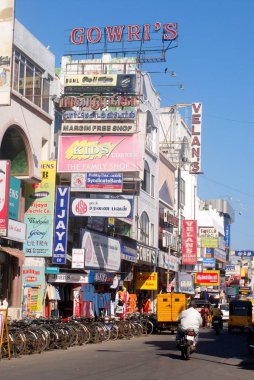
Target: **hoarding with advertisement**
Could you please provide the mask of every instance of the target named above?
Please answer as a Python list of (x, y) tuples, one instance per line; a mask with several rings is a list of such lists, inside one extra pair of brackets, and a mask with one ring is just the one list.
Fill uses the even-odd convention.
[(66, 264), (66, 252), (67, 248), (68, 228), (69, 206), (69, 198), (70, 190), (69, 186), (57, 186), (56, 191), (55, 215), (54, 226), (54, 236), (53, 253), (52, 262), (55, 264)]
[(58, 162), (58, 172), (67, 172), (71, 173), (88, 172), (143, 172), (144, 162), (144, 142), (142, 134), (136, 134), (131, 136), (118, 136), (106, 135), (100, 136), (96, 135), (80, 136), (59, 136)]
[(220, 282), (220, 271), (216, 270), (212, 270), (208, 271), (195, 273), (195, 283), (201, 286), (219, 286)]
[(208, 268), (215, 268), (216, 264), (216, 262), (215, 258), (203, 258), (203, 267)]
[(206, 237), (218, 237), (218, 231), (213, 227), (199, 227), (199, 236), (201, 237), (205, 236)]
[(72, 173), (71, 180), (71, 191), (94, 192), (122, 192), (123, 184), (123, 173)]
[(206, 237), (201, 237), (201, 246), (204, 248), (214, 248), (218, 247), (218, 238), (208, 237), (204, 236)]
[(101, 284), (113, 284), (115, 276), (115, 275), (116, 274), (107, 272), (93, 271), (91, 270), (88, 275), (89, 283), (94, 284), (94, 283)]
[[(129, 106), (128, 110), (122, 110), (119, 106), (116, 110), (90, 111), (80, 111), (68, 110), (63, 113), (63, 118), (64, 122), (77, 120), (77, 121), (91, 122), (91, 120), (95, 120), (101, 122), (103, 121), (108, 123), (110, 120), (120, 122), (118, 121), (124, 122), (128, 121), (133, 123), (136, 119), (136, 111), (134, 107), (130, 108)], [(62, 128), (62, 132), (68, 132), (63, 127)]]
[(17, 220), (8, 219), (8, 233), (6, 237), (3, 237), (10, 240), (21, 242), (24, 243), (26, 240), (26, 224), (21, 222), (15, 221)]
[(230, 224), (226, 224), (225, 227), (225, 232), (224, 236), (225, 242), (225, 247), (226, 249), (230, 249)]
[(197, 221), (195, 220), (183, 220), (182, 225), (182, 264), (185, 265), (195, 265), (197, 262)]
[(24, 221), (27, 225), (27, 239), (23, 247), (26, 256), (39, 257), (52, 257), (53, 237), (53, 225), (54, 217), (55, 195), (56, 167), (56, 161), (45, 161), (41, 163), (41, 182), (34, 184), (26, 184), (25, 189), (26, 210), (24, 218)]
[(122, 74), (100, 75), (78, 75), (65, 75), (64, 82), (64, 94), (69, 95), (78, 95), (83, 93), (87, 94), (92, 93), (102, 93), (107, 94), (116, 93), (135, 94), (136, 90), (136, 74)]
[(10, 169), (10, 161), (6, 160), (0, 160), (0, 236), (7, 236), (8, 228), (8, 220), (9, 200), (9, 191)]
[(72, 268), (81, 269), (83, 269), (85, 265), (85, 250), (83, 249), (72, 249)]
[(214, 248), (214, 258), (221, 262), (225, 263), (227, 260), (226, 255), (227, 257), (226, 253), (227, 252), (223, 250), (218, 248)]
[(18, 179), (14, 177), (10, 176), (10, 181), (9, 200), (9, 218), (14, 220), (18, 220), (19, 207), (20, 195), (20, 191), (21, 181)]
[(245, 250), (239, 251), (235, 250), (237, 251), (234, 251), (235, 256), (242, 257), (246, 257), (244, 258), (248, 257), (250, 258), (254, 257), (254, 251), (249, 250)]
[[(101, 110), (100, 116), (106, 107), (116, 107), (122, 109), (127, 107), (129, 111), (133, 111), (133, 107), (138, 107), (139, 102), (136, 96), (130, 95), (124, 95), (116, 94), (111, 96), (109, 95), (101, 94), (99, 95), (84, 95), (80, 97), (72, 96), (67, 96), (60, 98), (59, 107), (64, 109), (68, 108), (72, 108), (74, 107), (79, 109), (79, 112), (83, 111), (87, 111), (91, 110), (94, 111)], [(74, 111), (68, 111), (71, 112), (76, 112)]]
[(43, 307), (45, 288), (45, 263), (44, 259), (40, 258), (36, 259), (30, 258), (25, 260), (24, 264), (21, 270), (22, 282), (22, 317), (25, 318), (34, 317), (38, 317), (43, 316)]
[(1, 32), (0, 45), (0, 105), (10, 105), (11, 78), (12, 58), (13, 35), (14, 27), (14, 7), (15, 5), (14, 0), (6, 0), (0, 2), (0, 28)]
[(75, 123), (71, 122), (66, 122), (61, 124), (61, 132), (65, 134), (100, 134), (104, 133), (109, 134), (121, 134), (125, 135), (128, 134), (132, 134), (136, 132), (136, 124), (127, 122), (121, 123), (108, 123), (110, 122), (99, 123), (99, 122), (92, 124), (76, 122)]
[(192, 106), (192, 126), (191, 147), (191, 164), (190, 173), (196, 174), (201, 172), (201, 141), (202, 119), (202, 104), (200, 103), (193, 103)]
[(193, 277), (189, 274), (185, 272), (179, 272), (178, 275), (178, 292), (188, 294), (195, 294), (194, 288), (194, 284)]
[(73, 216), (77, 216), (81, 217), (86, 216), (112, 217), (127, 218), (131, 216), (131, 210), (132, 210), (130, 201), (127, 199), (93, 199), (79, 198), (71, 199), (71, 212)]
[(136, 273), (136, 289), (145, 290), (157, 290), (158, 286), (158, 274), (155, 272), (144, 272), (140, 273)]
[(111, 272), (119, 271), (120, 267), (121, 259), (121, 253), (120, 240), (116, 239), (97, 233), (92, 232), (81, 228), (81, 246), (85, 251), (85, 269), (104, 269), (107, 271), (113, 271)]

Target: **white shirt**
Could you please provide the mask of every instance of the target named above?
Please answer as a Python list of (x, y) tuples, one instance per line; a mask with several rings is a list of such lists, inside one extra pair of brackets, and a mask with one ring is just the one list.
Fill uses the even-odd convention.
[(180, 326), (183, 330), (192, 329), (197, 333), (199, 331), (199, 327), (202, 326), (202, 318), (200, 314), (197, 310), (192, 307), (191, 307), (181, 313), (179, 317)]

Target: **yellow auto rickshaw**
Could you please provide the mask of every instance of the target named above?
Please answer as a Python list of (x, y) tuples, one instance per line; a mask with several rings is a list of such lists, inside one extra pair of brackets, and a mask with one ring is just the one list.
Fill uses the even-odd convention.
[(229, 304), (229, 315), (228, 326), (228, 330), (229, 334), (234, 328), (240, 329), (242, 331), (244, 331), (246, 327), (252, 326), (252, 304), (250, 301), (244, 300), (232, 300)]

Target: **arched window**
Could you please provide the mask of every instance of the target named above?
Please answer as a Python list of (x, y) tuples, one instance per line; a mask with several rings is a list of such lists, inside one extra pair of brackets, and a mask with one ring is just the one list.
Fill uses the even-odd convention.
[(146, 244), (149, 244), (149, 220), (148, 216), (146, 212), (144, 212), (141, 214), (140, 221), (140, 241)]
[(145, 160), (144, 169), (144, 178), (142, 182), (142, 186), (141, 186), (143, 190), (150, 194), (150, 169), (148, 164)]

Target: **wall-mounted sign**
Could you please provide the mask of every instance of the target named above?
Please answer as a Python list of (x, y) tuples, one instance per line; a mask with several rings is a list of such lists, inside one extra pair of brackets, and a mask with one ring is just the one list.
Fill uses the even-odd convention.
[(89, 283), (94, 284), (92, 283), (109, 284), (113, 284), (115, 276), (115, 274), (113, 273), (97, 271), (92, 271), (92, 269), (89, 273), (88, 277), (89, 279)]
[[(119, 95), (117, 94), (113, 96), (99, 95), (84, 95), (81, 97), (67, 96), (60, 98), (59, 107), (62, 108), (71, 108), (75, 107), (80, 109), (78, 110), (94, 110), (92, 111), (102, 110), (108, 107), (116, 107), (121, 109), (128, 107), (136, 107), (138, 104), (138, 100), (136, 96), (128, 95)], [(75, 112), (74, 110), (69, 112)]]
[(75, 110), (65, 111), (63, 114), (63, 120), (68, 121), (76, 120), (81, 121), (89, 121), (94, 120), (107, 122), (110, 120), (124, 121), (127, 120), (134, 122), (136, 118), (136, 112), (134, 108), (130, 109), (132, 110), (122, 110), (120, 109), (116, 111), (109, 110), (97, 111), (73, 111)]
[(123, 173), (74, 173), (71, 177), (71, 191), (94, 192), (122, 192), (123, 182)]
[(194, 284), (193, 277), (189, 274), (185, 272), (179, 272), (178, 275), (178, 290), (180, 293), (191, 294), (195, 294), (194, 288)]
[[(65, 75), (64, 93), (67, 95), (79, 95), (83, 93), (89, 94), (90, 93), (105, 93), (103, 94), (110, 93), (108, 94), (116, 93), (135, 94), (136, 90), (136, 74), (118, 74), (116, 75), (104, 75), (102, 76), (98, 75), (94, 76), (84, 75)], [(93, 78), (101, 77), (101, 82), (95, 81), (97, 82), (93, 83)]]
[(26, 224), (10, 219), (8, 221), (8, 234), (6, 238), (10, 240), (16, 241), (24, 243), (26, 240)]
[(148, 246), (143, 245), (139, 243), (138, 245), (137, 243), (137, 258), (138, 262), (143, 263), (153, 264), (157, 264), (157, 253), (155, 248), (152, 248)]
[(69, 122), (67, 123), (62, 123), (61, 126), (61, 132), (63, 133), (76, 134), (102, 134), (106, 133), (115, 134), (132, 134), (136, 132), (136, 124), (130, 123), (96, 123), (92, 124), (82, 123), (73, 123)]
[(203, 267), (208, 268), (212, 268), (214, 269), (216, 265), (216, 261), (215, 258), (203, 258)]
[(73, 216), (89, 216), (112, 217), (117, 217), (122, 218), (131, 216), (131, 202), (127, 199), (91, 199), (79, 198), (75, 198), (71, 200), (71, 211)]
[(191, 164), (190, 173), (196, 174), (201, 172), (201, 140), (202, 118), (202, 104), (200, 103), (193, 103), (192, 106), (192, 127), (191, 148)]
[(46, 267), (45, 270), (45, 274), (58, 274), (60, 270), (60, 268), (58, 267)]
[(9, 218), (11, 219), (18, 220), (19, 205), (20, 197), (20, 191), (21, 181), (18, 179), (14, 177), (10, 176), (10, 180), (9, 199)]
[(196, 273), (195, 276), (195, 283), (202, 286), (218, 286), (220, 283), (220, 271), (214, 270), (215, 271), (209, 270), (211, 271), (200, 272)]
[(224, 235), (225, 243), (225, 247), (226, 249), (230, 249), (230, 224), (226, 224), (225, 227), (225, 237)]
[(218, 235), (218, 231), (213, 227), (199, 227), (199, 236), (201, 237), (205, 236), (206, 237), (216, 237), (217, 239)]
[(116, 239), (100, 234), (89, 231), (82, 229), (81, 232), (81, 246), (85, 251), (85, 268), (98, 269), (104, 269), (107, 271), (119, 271), (121, 260), (120, 251), (121, 253), (120, 244), (120, 240)]
[(226, 251), (219, 248), (214, 248), (214, 258), (221, 262), (225, 263), (227, 260), (227, 256)]
[(197, 221), (195, 220), (183, 220), (182, 225), (182, 264), (185, 265), (193, 265), (197, 263)]
[(23, 247), (26, 256), (37, 257), (52, 257), (53, 235), (53, 226), (55, 203), (55, 192), (56, 170), (56, 161), (43, 161), (41, 164), (41, 182), (34, 184), (26, 184), (25, 188), (26, 206), (24, 221), (27, 225), (27, 239)]
[(207, 247), (208, 248), (214, 248), (218, 247), (218, 240), (217, 238), (207, 237), (201, 237), (201, 246), (205, 248)]
[(54, 236), (53, 255), (52, 262), (56, 264), (65, 264), (66, 262), (67, 239), (68, 235), (68, 227), (69, 205), (69, 198), (70, 188), (67, 186), (57, 186), (56, 191), (55, 219), (54, 224)]
[[(7, 236), (8, 224), (8, 218), (9, 198), (9, 190), (10, 168), (10, 161), (6, 160), (0, 160), (0, 236)], [(1, 18), (0, 20), (0, 26), (1, 24)]]
[(158, 274), (155, 272), (144, 272), (140, 273), (136, 273), (136, 289), (147, 290), (157, 290), (158, 284)]
[(64, 273), (62, 272), (58, 274), (49, 274), (48, 277), (48, 282), (51, 283), (69, 283), (80, 284), (84, 284), (88, 283), (88, 276), (87, 274), (71, 273)]
[(85, 261), (84, 263), (85, 257), (85, 253), (84, 249), (72, 249), (72, 268), (81, 269), (83, 269), (85, 265)]
[(233, 251), (235, 252), (235, 256), (244, 257), (254, 257), (254, 251), (248, 250), (241, 250), (243, 251), (235, 250), (237, 251)]
[(58, 172), (71, 172), (69, 173), (79, 172), (143, 172), (144, 160), (144, 142), (142, 134), (135, 134), (131, 136), (117, 136), (107, 135), (101, 136), (97, 135), (79, 136), (59, 136), (58, 161)]

